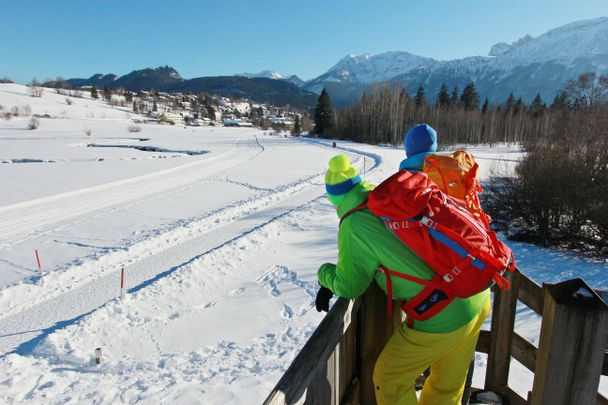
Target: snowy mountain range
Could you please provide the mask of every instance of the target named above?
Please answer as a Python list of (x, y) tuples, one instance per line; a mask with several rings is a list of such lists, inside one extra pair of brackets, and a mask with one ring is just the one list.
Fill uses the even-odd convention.
[(434, 99), (443, 82), (451, 88), (457, 85), (460, 90), (468, 83), (474, 81), (481, 95), (495, 102), (503, 102), (511, 91), (529, 102), (539, 93), (546, 100), (550, 101), (568, 80), (588, 71), (604, 74), (608, 73), (608, 16), (595, 19), (575, 22), (551, 30), (537, 37), (526, 36), (511, 44), (502, 42), (491, 47), (488, 56), (475, 56), (455, 60), (441, 61), (405, 52), (390, 52), (377, 55), (364, 54), (360, 56), (348, 55), (322, 75), (306, 83), (304, 88), (318, 93), (325, 86), (337, 104), (344, 104), (374, 83), (387, 83), (394, 85), (406, 86), (412, 94), (420, 85), (424, 86), (429, 99)]
[[(451, 91), (456, 86), (460, 92), (470, 82), (474, 82), (481, 97), (487, 97), (492, 103), (503, 103), (511, 92), (529, 103), (539, 93), (546, 102), (551, 102), (567, 81), (585, 72), (608, 74), (608, 16), (595, 19), (575, 22), (551, 30), (537, 37), (528, 35), (510, 44), (501, 42), (492, 46), (487, 56), (477, 56), (445, 61), (403, 52), (390, 52), (379, 54), (347, 55), (325, 73), (307, 82), (295, 75), (287, 76), (272, 70), (265, 70), (258, 73), (243, 73), (232, 76), (206, 77), (184, 80), (177, 71), (169, 66), (137, 70), (123, 76), (97, 74), (87, 79), (68, 79), (69, 83), (75, 87), (87, 85), (122, 87), (133, 91), (155, 89), (187, 91), (219, 91), (232, 96), (257, 94), (261, 101), (270, 100), (269, 93), (276, 102), (279, 94), (280, 101), (305, 108), (315, 106), (315, 93), (319, 94), (323, 88), (327, 89), (335, 105), (346, 106), (377, 83), (407, 88), (410, 93), (415, 93), (419, 86), (424, 86), (428, 100), (434, 101), (442, 84), (446, 84)], [(261, 84), (265, 87), (265, 91), (258, 91)]]

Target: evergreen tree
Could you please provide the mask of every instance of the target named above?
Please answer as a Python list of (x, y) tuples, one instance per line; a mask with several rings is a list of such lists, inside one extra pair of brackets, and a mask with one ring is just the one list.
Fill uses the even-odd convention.
[(489, 107), (489, 101), (487, 97), (486, 97), (483, 104), (481, 111), (484, 114), (488, 111)]
[(103, 98), (108, 102), (110, 102), (112, 96), (111, 91), (111, 89), (109, 85), (104, 85), (103, 90)]
[(127, 103), (131, 103), (133, 100), (133, 96), (131, 92), (127, 91), (124, 92), (125, 100)]
[(425, 90), (423, 86), (419, 86), (419, 87), (416, 94), (414, 98), (415, 105), (418, 107), (425, 105), (427, 103), (425, 94)]
[(438, 94), (436, 102), (436, 106), (438, 107), (442, 107), (446, 108), (449, 107), (450, 101), (450, 97), (449, 95), (447, 86), (443, 83)]
[(537, 94), (529, 108), (529, 112), (535, 119), (543, 114), (546, 107), (542, 100), (540, 94)]
[(465, 87), (462, 94), (460, 98), (461, 103), (465, 110), (471, 110), (479, 108), (479, 95), (473, 82), (471, 82)]
[(505, 111), (506, 113), (510, 113), (513, 109), (515, 105), (515, 100), (513, 92), (510, 92), (509, 96), (505, 104)]
[(91, 97), (95, 99), (99, 99), (97, 98), (99, 97), (97, 89), (95, 85), (94, 84), (91, 88), (90, 93), (91, 91)]
[(299, 115), (296, 115), (293, 129), (292, 130), (292, 135), (299, 135), (302, 131)]
[(325, 88), (324, 88), (320, 96), (319, 96), (317, 105), (315, 109), (314, 119), (315, 123), (315, 128), (314, 132), (319, 135), (327, 135), (331, 130), (335, 128), (336, 124), (336, 118), (331, 101), (330, 97)]
[(136, 101), (134, 99), (132, 106), (133, 112), (137, 113), (138, 111), (138, 106)]
[(563, 91), (556, 95), (551, 106), (552, 109), (558, 109), (563, 110), (567, 108), (568, 106), (568, 95), (566, 91)]
[(459, 93), (458, 86), (454, 86), (450, 99), (449, 104), (450, 102), (450, 106), (455, 107), (459, 105)]
[(153, 109), (151, 109), (155, 112), (159, 111), (158, 110), (157, 103), (155, 99), (153, 102)]
[(523, 101), (521, 97), (519, 97), (513, 108), (514, 115), (515, 114), (516, 114), (523, 110), (525, 107)]

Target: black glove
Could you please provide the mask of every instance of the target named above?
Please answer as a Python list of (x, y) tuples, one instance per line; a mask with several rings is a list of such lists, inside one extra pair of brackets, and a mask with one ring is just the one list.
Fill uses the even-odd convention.
[(325, 311), (323, 312), (328, 312), (330, 299), (333, 297), (333, 292), (329, 289), (325, 287), (321, 286), (317, 294), (315, 302), (315, 307), (318, 312)]

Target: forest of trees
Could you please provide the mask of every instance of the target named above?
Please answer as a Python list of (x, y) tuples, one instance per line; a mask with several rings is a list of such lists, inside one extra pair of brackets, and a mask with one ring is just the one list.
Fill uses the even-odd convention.
[(486, 98), (482, 104), (474, 84), (470, 82), (460, 94), (456, 87), (450, 93), (444, 84), (434, 103), (429, 103), (423, 87), (420, 87), (413, 97), (404, 89), (377, 86), (371, 93), (362, 95), (357, 103), (337, 113), (335, 125), (329, 130), (317, 133), (321, 135), (371, 143), (391, 144), (395, 145), (400, 144), (407, 129), (416, 123), (425, 122), (434, 127), (440, 135), (441, 144), (465, 143), (469, 144), (507, 142), (521, 142), (546, 136), (555, 123), (553, 111), (561, 108), (564, 102), (562, 94), (554, 99), (552, 105), (549, 109), (539, 95), (535, 99), (528, 107), (521, 99), (511, 94), (504, 104), (499, 106), (491, 106)]
[[(317, 132), (319, 136), (352, 140), (367, 143), (401, 145), (406, 130), (416, 123), (428, 123), (437, 130), (440, 146), (481, 144), (518, 143), (527, 154), (516, 166), (515, 175), (497, 175), (485, 184), (486, 191), (481, 196), (486, 209), (494, 219), (494, 224), (511, 238), (541, 243), (545, 245), (563, 245), (602, 256), (608, 257), (608, 104), (608, 77), (587, 73), (570, 81), (548, 106), (539, 95), (528, 105), (512, 94), (500, 105), (491, 105), (486, 98), (482, 104), (474, 83), (470, 83), (460, 92), (457, 87), (450, 90), (444, 84), (432, 105), (422, 86), (412, 96), (402, 89), (379, 87), (369, 94), (362, 95), (354, 105), (336, 113), (336, 120), (333, 126)], [(328, 99), (322, 105), (332, 105)]]

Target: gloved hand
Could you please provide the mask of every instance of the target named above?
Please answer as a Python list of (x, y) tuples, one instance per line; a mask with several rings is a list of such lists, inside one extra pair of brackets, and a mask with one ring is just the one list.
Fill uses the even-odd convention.
[(317, 294), (315, 302), (315, 307), (318, 312), (325, 311), (323, 312), (328, 312), (330, 299), (333, 297), (333, 292), (329, 289), (325, 287), (321, 286)]

